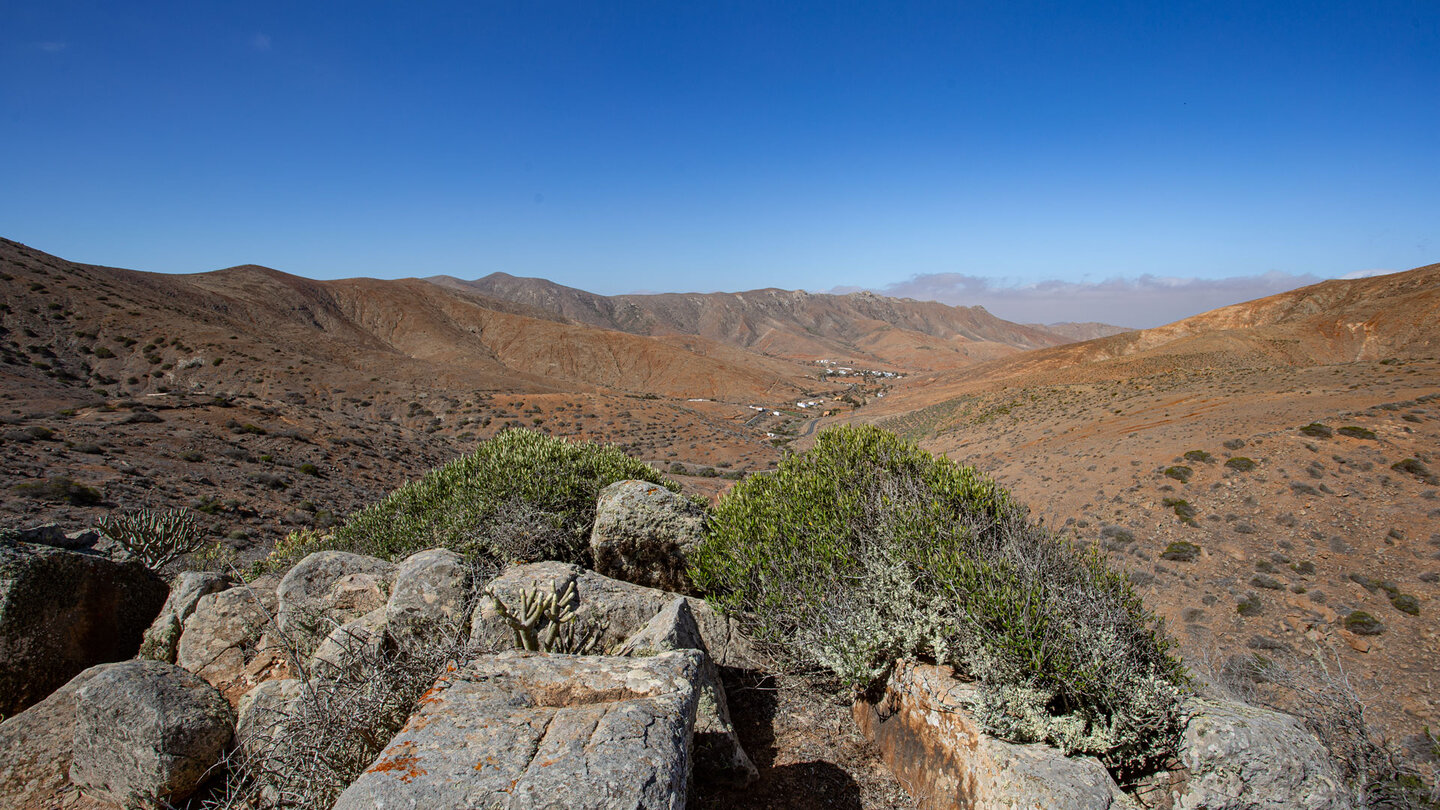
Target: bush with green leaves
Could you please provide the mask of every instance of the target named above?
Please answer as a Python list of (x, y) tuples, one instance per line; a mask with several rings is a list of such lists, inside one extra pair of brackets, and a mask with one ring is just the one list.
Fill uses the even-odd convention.
[(350, 515), (327, 541), (327, 546), (394, 560), (428, 548), (441, 547), (498, 563), (531, 561), (507, 558), (518, 544), (500, 548), (492, 523), (511, 521), (517, 508), (527, 512), (525, 523), (544, 526), (543, 540), (526, 554), (531, 558), (583, 563), (589, 532), (594, 521), (598, 494), (607, 485), (625, 479), (640, 479), (678, 491), (678, 485), (663, 478), (658, 471), (613, 447), (587, 443), (573, 443), (526, 429), (510, 429), (479, 445), (475, 451), (434, 469), (418, 480), (405, 484), (380, 501)]
[(717, 505), (706, 541), (692, 554), (691, 578), (719, 608), (739, 617), (753, 637), (794, 668), (830, 672), (859, 689), (883, 677), (896, 658), (915, 656), (951, 665), (983, 686), (976, 715), (992, 732), (1016, 741), (1046, 741), (1067, 751), (1098, 755), (1111, 766), (1127, 766), (1167, 751), (1175, 742), (1177, 701), (1188, 679), (1157, 619), (1144, 608), (1125, 576), (1110, 569), (1099, 549), (1078, 547), (1032, 520), (1004, 489), (977, 470), (931, 455), (879, 428), (846, 426), (821, 432), (812, 450), (786, 458), (774, 473), (752, 475)]

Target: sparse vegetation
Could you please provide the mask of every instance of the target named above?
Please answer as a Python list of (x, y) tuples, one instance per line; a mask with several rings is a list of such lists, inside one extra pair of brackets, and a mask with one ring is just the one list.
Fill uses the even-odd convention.
[(1254, 460), (1243, 456), (1236, 456), (1228, 459), (1224, 464), (1225, 468), (1241, 472), (1247, 472), (1255, 469), (1258, 465)]
[(1214, 459), (1211, 454), (1203, 450), (1188, 450), (1184, 455), (1185, 459), (1192, 462), (1203, 463), (1213, 463)]
[(1304, 435), (1317, 438), (1331, 438), (1334, 431), (1326, 425), (1317, 422), (1313, 422), (1300, 428), (1299, 432)]
[(1033, 522), (1002, 488), (976, 470), (931, 455), (875, 427), (844, 427), (823, 431), (810, 451), (784, 459), (776, 472), (747, 477), (718, 505), (708, 539), (693, 557), (692, 579), (723, 609), (739, 616), (755, 638), (796, 667), (828, 670), (847, 683), (862, 687), (882, 675), (897, 657), (921, 655), (951, 664), (985, 685), (977, 716), (994, 732), (1009, 739), (1050, 742), (1068, 751), (1095, 754), (1113, 766), (1161, 753), (1173, 744), (1175, 702), (1187, 677), (1165, 638), (1123, 575), (1111, 570), (1098, 550), (1077, 548)]
[(1372, 430), (1358, 426), (1344, 426), (1336, 430), (1339, 434), (1353, 438), (1368, 440), (1373, 440), (1377, 438), (1377, 434)]

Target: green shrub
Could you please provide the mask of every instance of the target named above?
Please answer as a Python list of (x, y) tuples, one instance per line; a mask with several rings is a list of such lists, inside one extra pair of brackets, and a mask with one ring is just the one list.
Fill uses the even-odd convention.
[(1195, 525), (1195, 518), (1198, 513), (1195, 507), (1185, 499), (1167, 498), (1162, 499), (1162, 503), (1166, 508), (1171, 508), (1179, 519), (1183, 522), (1190, 525)]
[(55, 476), (44, 479), (15, 484), (14, 489), (20, 494), (44, 501), (69, 504), (79, 506), (93, 505), (101, 502), (102, 496), (99, 490), (76, 482), (66, 476)]
[(1383, 625), (1371, 615), (1363, 611), (1356, 610), (1347, 615), (1343, 622), (1345, 628), (1359, 635), (1378, 635), (1384, 631)]
[(823, 431), (810, 451), (784, 459), (776, 471), (747, 477), (717, 506), (706, 540), (692, 556), (691, 578), (721, 609), (738, 616), (752, 635), (793, 667), (830, 672), (859, 688), (882, 676), (898, 657), (921, 656), (952, 665), (983, 685), (976, 716), (993, 732), (1012, 740), (1051, 742), (1067, 751), (1097, 754), (1114, 766), (1157, 754), (1173, 744), (1175, 702), (1186, 676), (1154, 616), (1146, 611), (1124, 575), (1111, 570), (1097, 548), (1080, 549), (1035, 523), (1004, 489), (976, 470), (927, 453), (879, 428), (846, 426)]
[(1193, 462), (1211, 463), (1215, 460), (1211, 454), (1203, 450), (1189, 450), (1184, 454), (1184, 458)]
[(319, 476), (320, 472), (318, 466), (313, 463), (307, 462), (298, 465), (297, 470), (303, 474), (313, 476)]
[(1198, 557), (1201, 550), (1198, 545), (1185, 541), (1176, 541), (1169, 544), (1161, 555), (1162, 559), (1187, 562), (1192, 561)]
[(1182, 483), (1187, 483), (1193, 474), (1193, 470), (1191, 467), (1182, 465), (1174, 465), (1166, 468), (1163, 472), (1165, 476), (1179, 481)]
[(1237, 456), (1227, 460), (1224, 465), (1227, 468), (1241, 472), (1247, 472), (1255, 469), (1257, 465), (1255, 461), (1247, 457)]
[(1395, 593), (1390, 595), (1390, 600), (1393, 607), (1400, 611), (1414, 616), (1418, 616), (1420, 612), (1419, 602), (1415, 596), (1403, 593)]
[(625, 479), (645, 480), (678, 491), (678, 485), (663, 478), (658, 471), (615, 448), (588, 443), (572, 443), (526, 429), (510, 429), (481, 444), (471, 454), (460, 457), (395, 490), (383, 500), (350, 515), (334, 534), (332, 547), (396, 560), (426, 548), (444, 547), (493, 561), (501, 555), (487, 536), (486, 523), (505, 519), (505, 511), (518, 503), (551, 516), (561, 530), (536, 559), (583, 562), (599, 491), (610, 484)]
[(1435, 485), (1440, 482), (1440, 477), (1435, 476), (1424, 463), (1414, 458), (1407, 458), (1391, 465), (1392, 470), (1412, 475), (1428, 484)]
[(1240, 615), (1248, 617), (1258, 615), (1262, 612), (1262, 603), (1257, 594), (1250, 594), (1237, 604), (1236, 612)]
[(1338, 429), (1337, 432), (1343, 435), (1359, 439), (1373, 440), (1377, 438), (1377, 434), (1373, 430), (1358, 426), (1345, 426)]
[(1313, 422), (1298, 429), (1303, 435), (1320, 438), (1330, 438), (1333, 434), (1333, 430), (1326, 425), (1317, 422)]

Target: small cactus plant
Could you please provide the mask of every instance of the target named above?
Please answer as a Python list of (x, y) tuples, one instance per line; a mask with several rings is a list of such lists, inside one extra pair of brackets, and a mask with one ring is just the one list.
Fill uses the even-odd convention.
[(592, 654), (598, 651), (601, 634), (600, 629), (592, 624), (576, 625), (576, 612), (569, 605), (576, 595), (576, 585), (572, 580), (562, 592), (552, 580), (548, 593), (533, 581), (531, 590), (520, 593), (520, 607), (513, 613), (493, 591), (487, 589), (486, 593), (494, 602), (496, 611), (511, 627), (517, 649), (533, 652), (576, 654)]
[(97, 521), (97, 529), (107, 537), (115, 541), (149, 568), (157, 571), (182, 556), (198, 550), (203, 544), (205, 537), (188, 511), (183, 509), (162, 511), (143, 509), (136, 512), (116, 516), (108, 515)]

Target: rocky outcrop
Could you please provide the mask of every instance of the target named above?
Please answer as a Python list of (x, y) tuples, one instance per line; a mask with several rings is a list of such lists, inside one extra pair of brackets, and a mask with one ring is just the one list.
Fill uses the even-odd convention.
[(89, 666), (133, 657), (139, 647), (142, 635), (163, 606), (169, 592), (165, 582), (138, 562), (116, 562), (107, 558), (25, 543), (0, 542), (0, 715), (9, 716), (41, 700)]
[[(509, 649), (512, 645), (510, 629), (495, 609), (495, 597), (511, 608), (519, 604), (521, 594), (536, 587), (547, 589), (554, 585), (557, 592), (563, 591), (571, 581), (577, 586), (573, 605), (579, 622), (590, 622), (602, 629), (602, 649), (610, 649), (623, 642), (680, 595), (613, 579), (568, 563), (542, 562), (510, 567), (488, 585), (489, 595), (480, 597), (472, 614), (471, 641), (482, 648), (492, 650)], [(759, 656), (732, 620), (721, 615), (701, 599), (684, 597), (711, 657), (719, 667), (759, 668)]]
[(470, 808), (475, 807), (538, 808), (682, 808), (685, 802), (690, 762), (691, 736), (699, 694), (697, 686), (703, 655), (691, 649), (642, 658), (555, 655), (512, 652), (473, 659), (442, 680), (421, 701), (420, 708), (372, 766), (341, 795), (335, 810), (358, 810), (379, 807)]
[(686, 572), (688, 554), (704, 539), (704, 507), (660, 486), (646, 481), (624, 480), (607, 486), (599, 495), (596, 520), (591, 534), (590, 545), (596, 571), (601, 574), (638, 585), (687, 594), (695, 592)]
[(854, 704), (854, 715), (863, 732), (878, 746), (885, 762), (925, 810), (999, 810), (1003, 808), (1066, 808), (1070, 810), (1116, 810), (1137, 806), (1122, 793), (1103, 766), (1094, 758), (1067, 758), (1058, 750), (1042, 744), (1017, 745), (986, 736), (968, 710), (974, 701), (974, 686), (955, 679), (949, 667), (900, 661), (879, 693), (863, 697)]
[(267, 576), (239, 586), (201, 597), (190, 616), (185, 620), (177, 648), (176, 663), (221, 690), (233, 702), (256, 684), (271, 677), (273, 668), (283, 669), (284, 653), (269, 634), (276, 609), (276, 577)]
[(709, 656), (687, 600), (677, 596), (649, 622), (622, 644), (617, 654), (629, 656), (646, 656), (672, 650), (691, 649), (704, 653), (697, 684), (699, 699), (694, 731), (694, 757), (696, 774), (704, 780), (735, 785), (749, 784), (758, 777), (757, 769), (739, 742), (730, 714), (725, 692), (717, 668)]
[(1344, 782), (1322, 744), (1294, 716), (1243, 704), (1206, 698), (1191, 698), (1183, 708), (1186, 720), (1178, 754), (1188, 773), (1188, 779), (1174, 806), (1179, 810), (1319, 810), (1325, 808), (1344, 810), (1353, 806)]
[(184, 623), (194, 611), (196, 605), (203, 596), (222, 591), (235, 584), (234, 579), (225, 574), (210, 572), (187, 571), (179, 574), (171, 582), (169, 595), (159, 615), (145, 632), (139, 652), (140, 657), (172, 663), (176, 660), (177, 647)]
[(341, 551), (322, 551), (307, 556), (286, 574), (277, 589), (279, 627), (301, 654), (309, 656), (335, 628), (386, 605), (397, 571), (395, 564), (375, 558)]
[(345, 670), (353, 668), (369, 651), (371, 660), (376, 660), (385, 643), (386, 613), (385, 608), (378, 608), (335, 629), (319, 647), (309, 663), (311, 675), (322, 678), (336, 678)]
[(401, 563), (395, 577), (393, 590), (385, 606), (384, 614), (387, 633), (399, 645), (422, 643), (455, 633), (465, 625), (471, 581), (471, 568), (459, 554), (445, 549), (433, 549), (414, 554)]
[(76, 711), (76, 692), (106, 667), (101, 665), (86, 669), (40, 702), (0, 723), (0, 808), (44, 808), (48, 810), (95, 810), (117, 808), (115, 803), (84, 796), (69, 780), (69, 769), (72, 761)]
[(162, 807), (189, 797), (223, 754), (232, 737), (234, 722), (228, 703), (214, 688), (193, 674), (171, 664), (148, 660), (133, 660), (104, 666), (75, 692), (75, 720), (70, 778), (82, 791), (130, 807)]

